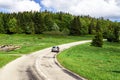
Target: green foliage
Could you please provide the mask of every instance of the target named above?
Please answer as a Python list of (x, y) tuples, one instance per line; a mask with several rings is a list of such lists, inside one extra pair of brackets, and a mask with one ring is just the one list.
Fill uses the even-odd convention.
[(102, 47), (103, 43), (103, 36), (101, 30), (101, 26), (99, 22), (98, 22), (96, 26), (96, 34), (92, 41), (91, 45), (97, 47)]
[(9, 27), (7, 23), (8, 23), (10, 18), (9, 14), (3, 14), (3, 23), (4, 29), (4, 33), (7, 33), (8, 35), (9, 31)]
[(88, 32), (89, 34), (93, 34), (93, 28), (95, 27), (94, 22), (93, 18), (89, 26), (88, 27)]
[(34, 34), (41, 34), (45, 32), (50, 32), (52, 31), (53, 33), (57, 31), (57, 33), (62, 33), (68, 35), (70, 32), (70, 35), (83, 35), (94, 34), (96, 35), (97, 30), (102, 29), (100, 30), (103, 35), (103, 37), (107, 39), (108, 41), (113, 42), (118, 42), (119, 40), (119, 28), (118, 30), (120, 23), (118, 22), (114, 22), (107, 20), (103, 18), (98, 18), (98, 19), (90, 17), (89, 15), (85, 16), (75, 16), (68, 13), (59, 12), (55, 13), (54, 13), (47, 11), (44, 11), (40, 12), (27, 12), (9, 13), (0, 13), (0, 33), (4, 33), (9, 34), (13, 33), (13, 34), (17, 33)]
[(11, 18), (13, 19), (10, 19), (8, 23), (9, 29), (10, 32), (13, 33), (17, 33), (18, 30), (17, 21), (15, 18)]
[(41, 13), (36, 12), (34, 15), (34, 20), (35, 28), (35, 32), (38, 34), (42, 33), (46, 30), (45, 29), (44, 19)]
[(81, 35), (81, 29), (82, 25), (80, 21), (80, 17), (78, 15), (76, 18), (75, 16), (71, 23), (70, 28), (70, 34), (73, 35)]
[(35, 30), (34, 23), (32, 22), (26, 24), (26, 28), (25, 31), (26, 29), (25, 33), (28, 34), (35, 34)]
[(46, 30), (47, 31), (51, 31), (54, 24), (54, 20), (53, 22), (52, 18), (50, 14), (47, 14), (44, 18), (45, 24), (46, 28), (45, 26)]
[(60, 28), (59, 27), (55, 22), (52, 27), (52, 31), (59, 31)]
[(101, 32), (97, 32), (95, 36), (92, 41), (91, 45), (97, 47), (102, 47), (103, 43), (103, 37)]
[(73, 17), (72, 15), (66, 13), (66, 14), (61, 12), (56, 14), (57, 18), (56, 17), (55, 21), (60, 28), (60, 32), (61, 31), (65, 28), (68, 28), (69, 29), (71, 21), (72, 21)]
[(86, 19), (84, 19), (80, 18), (81, 25), (81, 29), (80, 32), (81, 30), (81, 35), (85, 35), (88, 34), (88, 27), (89, 25), (87, 21), (86, 23)]
[(5, 33), (4, 24), (3, 20), (3, 16), (4, 15), (0, 14), (0, 33)]
[(118, 23), (114, 23), (110, 26), (109, 27), (107, 34), (107, 40), (110, 42), (119, 42), (119, 35), (120, 27)]
[(64, 35), (69, 35), (70, 33), (69, 29), (68, 28), (64, 28), (62, 32)]
[(115, 39), (114, 37), (114, 42), (119, 42), (119, 37), (120, 25), (119, 26), (116, 22), (114, 28), (114, 33)]

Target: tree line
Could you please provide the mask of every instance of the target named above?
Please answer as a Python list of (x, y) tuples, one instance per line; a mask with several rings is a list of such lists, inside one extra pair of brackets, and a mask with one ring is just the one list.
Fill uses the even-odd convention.
[(119, 40), (120, 27), (120, 23), (118, 22), (113, 22), (108, 19), (100, 18), (94, 18), (89, 16), (78, 16), (72, 15), (68, 13), (59, 12), (55, 13), (49, 12), (50, 11), (46, 11), (42, 12), (27, 12), (9, 13), (0, 13), (0, 33), (7, 34), (19, 34), (23, 33), (28, 34), (41, 34), (45, 32), (52, 32), (52, 31), (65, 34), (66, 35), (84, 35), (93, 34), (97, 36), (94, 39), (94, 40), (99, 38), (99, 36), (101, 36), (105, 38), (110, 42), (118, 42)]

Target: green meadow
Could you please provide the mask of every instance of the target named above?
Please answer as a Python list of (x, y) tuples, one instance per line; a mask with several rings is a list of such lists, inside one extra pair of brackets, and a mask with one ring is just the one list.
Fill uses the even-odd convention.
[(58, 60), (63, 66), (85, 78), (87, 78), (89, 80), (120, 80), (120, 43), (114, 43), (104, 42), (103, 48), (94, 47), (87, 43), (88, 44), (84, 44), (76, 46), (75, 46), (62, 52), (57, 56)]

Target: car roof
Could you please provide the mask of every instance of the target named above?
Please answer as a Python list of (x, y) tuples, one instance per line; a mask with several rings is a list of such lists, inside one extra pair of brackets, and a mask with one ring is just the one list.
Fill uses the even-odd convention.
[(59, 46), (53, 46), (53, 48), (57, 47)]

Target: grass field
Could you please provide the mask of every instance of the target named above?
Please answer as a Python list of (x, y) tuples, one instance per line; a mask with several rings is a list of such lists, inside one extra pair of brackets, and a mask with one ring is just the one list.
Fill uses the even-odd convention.
[(6, 55), (0, 54), (0, 67), (2, 67), (7, 63), (19, 57), (19, 56), (12, 55), (8, 55), (4, 54)]
[(39, 35), (32, 35), (20, 34), (8, 35), (4, 34), (0, 34), (0, 45), (8, 45), (12, 44), (13, 45), (20, 46), (21, 48), (17, 50), (8, 52), (2, 51), (0, 51), (0, 67), (1, 67), (11, 61), (17, 58), (18, 57), (20, 56), (18, 55), (24, 54), (28, 54), (35, 51), (48, 47), (51, 47), (52, 46), (61, 44), (66, 43), (72, 42), (76, 41), (83, 40), (91, 39), (91, 36), (87, 35), (89, 36), (69, 36), (53, 35), (43, 35), (45, 34)]
[(99, 48), (91, 46), (88, 46), (91, 44), (85, 44), (73, 47), (69, 49), (64, 51), (60, 54), (57, 56), (59, 61), (63, 66), (76, 73), (90, 80), (120, 80), (120, 43), (111, 43), (105, 42), (103, 48)]

